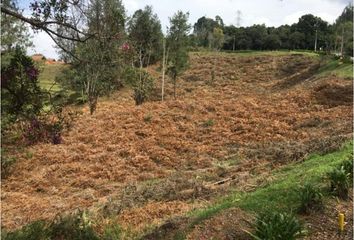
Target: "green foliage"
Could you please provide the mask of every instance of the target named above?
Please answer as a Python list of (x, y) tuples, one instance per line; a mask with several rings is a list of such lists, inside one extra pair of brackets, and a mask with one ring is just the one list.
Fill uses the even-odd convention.
[(335, 168), (350, 156), (352, 156), (353, 147), (352, 142), (346, 144), (343, 148), (336, 152), (327, 154), (322, 156), (316, 155), (310, 156), (305, 162), (291, 164), (284, 168), (273, 172), (273, 177), (275, 180), (260, 187), (254, 191), (246, 193), (242, 192), (237, 192), (233, 193), (228, 196), (221, 199), (206, 209), (198, 210), (190, 213), (196, 217), (196, 221), (192, 223), (190, 227), (221, 212), (222, 211), (234, 207), (239, 207), (244, 210), (255, 212), (262, 212), (265, 205), (271, 211), (290, 211), (294, 209), (298, 209), (300, 205), (298, 193), (300, 189), (299, 187), (304, 182), (315, 185), (322, 183), (324, 176)]
[(121, 227), (119, 225), (115, 224), (111, 224), (107, 226), (106, 226), (104, 230), (104, 234), (103, 235), (102, 240), (116, 240), (121, 239), (122, 231)]
[[(25, 23), (14, 17), (3, 13), (1, 13), (1, 49), (2, 53), (14, 50), (17, 46), (23, 49), (32, 46), (32, 41), (31, 43), (30, 35), (26, 26)], [(2, 0), (1, 5), (15, 12), (19, 13), (20, 11), (15, 0)], [(4, 59), (2, 54), (2, 63), (4, 63)]]
[(150, 64), (156, 63), (156, 61), (160, 60), (162, 53), (162, 41), (163, 33), (162, 35), (161, 25), (157, 15), (153, 13), (152, 6), (146, 6), (143, 10), (141, 9), (136, 11), (133, 15), (128, 24), (129, 26), (128, 30), (129, 32), (129, 40), (134, 44), (136, 51), (140, 54), (141, 52), (142, 63), (144, 67)]
[(124, 72), (125, 83), (130, 86), (131, 86), (134, 92), (133, 95), (136, 105), (140, 105), (147, 100), (151, 93), (153, 89), (154, 84), (154, 80), (145, 70), (141, 69), (142, 70), (132, 67), (127, 67)]
[(221, 18), (219, 17), (214, 20), (210, 18), (204, 16), (200, 18), (199, 18), (195, 24), (194, 25), (194, 34), (196, 37), (196, 42), (199, 46), (208, 47), (211, 45), (209, 36), (212, 34), (215, 28), (223, 28), (223, 22)]
[(99, 96), (108, 95), (114, 90), (118, 89), (122, 86), (121, 75), (123, 70), (124, 52), (125, 51), (122, 47), (125, 42), (124, 36), (125, 26), (125, 10), (121, 0), (108, 0), (106, 1), (92, 0), (89, 3), (87, 13), (87, 25), (83, 27), (89, 33), (93, 33), (94, 36), (83, 43), (79, 43), (74, 45), (72, 50), (75, 54), (76, 58), (72, 60), (71, 67), (63, 72), (57, 79), (63, 87), (83, 95), (82, 99), (87, 99), (89, 104), (91, 115), (96, 110), (97, 102)]
[(272, 212), (265, 212), (257, 216), (254, 224), (252, 224), (254, 228), (254, 233), (250, 235), (257, 240), (292, 240), (297, 239), (303, 236), (305, 232), (303, 226), (297, 219), (294, 215), (288, 213)]
[(169, 57), (167, 63), (167, 71), (173, 81), (174, 87), (174, 96), (176, 99), (176, 92), (177, 78), (183, 71), (187, 69), (189, 63), (188, 62), (189, 58), (187, 48), (188, 50), (188, 34), (190, 29), (190, 25), (188, 23), (189, 13), (185, 13), (178, 11), (170, 20), (170, 26), (168, 31), (167, 42), (167, 48), (169, 53)]
[(353, 56), (353, 16), (354, 8), (352, 4), (349, 4), (343, 11), (341, 15), (337, 18), (335, 23), (334, 26), (334, 38), (335, 44), (337, 48), (338, 53), (343, 39), (343, 51), (344, 55), (351, 56)]
[(2, 239), (7, 240), (50, 240), (50, 232), (47, 225), (44, 221), (37, 221), (25, 226), (21, 229), (13, 232), (7, 233), (6, 231), (2, 231)]
[[(51, 222), (37, 221), (25, 226), (18, 230), (11, 232), (2, 231), (2, 239), (7, 240), (44, 240), (59, 239), (82, 240), (97, 240), (101, 239), (98, 235), (93, 229), (92, 224), (85, 212), (81, 212), (63, 217), (59, 217)], [(115, 227), (106, 228), (103, 240), (104, 239), (106, 240), (115, 239), (119, 239), (119, 230), (116, 225)]]
[(343, 199), (347, 199), (348, 198), (349, 190), (352, 180), (350, 177), (351, 173), (347, 172), (343, 165), (342, 165), (337, 168), (334, 169), (330, 172), (329, 172), (327, 176), (330, 182), (330, 189), (332, 193), (339, 197)]
[(353, 157), (352, 154), (349, 158), (342, 163), (343, 168), (346, 173), (349, 174), (349, 179), (351, 179), (352, 181), (353, 177)]
[(7, 52), (6, 55), (10, 55), (10, 59), (9, 64), (3, 63), (1, 69), (1, 96), (2, 94), (1, 109), (2, 117), (5, 117), (9, 123), (13, 122), (20, 118), (24, 118), (27, 119), (38, 114), (41, 110), (42, 106), (42, 101), (44, 96), (38, 84), (38, 78), (39, 70), (35, 67), (31, 58), (25, 55), (24, 51), (17, 47), (14, 52)]
[(222, 29), (218, 27), (215, 27), (213, 30), (213, 32), (209, 34), (209, 40), (210, 46), (214, 49), (218, 50), (223, 46), (224, 40), (224, 34)]
[(334, 75), (338, 77), (345, 78), (352, 80), (353, 76), (353, 63), (351, 62), (344, 62), (339, 59), (331, 57), (326, 57), (322, 59), (322, 62), (320, 67), (317, 73), (320, 76), (325, 76)]
[(323, 209), (324, 205), (323, 204), (323, 195), (320, 188), (316, 186), (311, 183), (307, 183), (302, 187), (301, 187), (299, 192), (300, 202), (299, 213), (309, 214), (312, 210), (315, 211)]
[(60, 217), (52, 223), (49, 227), (52, 239), (61, 239), (82, 240), (98, 240), (99, 238), (92, 228), (92, 223), (88, 218), (86, 212), (79, 212), (78, 214), (65, 216), (66, 217)]
[(3, 179), (7, 178), (10, 174), (12, 170), (12, 168), (15, 162), (16, 162), (16, 158), (8, 156), (7, 156), (6, 152), (4, 148), (1, 148), (1, 179)]
[(202, 124), (203, 127), (210, 127), (214, 125), (214, 120), (213, 119), (209, 119), (204, 122)]

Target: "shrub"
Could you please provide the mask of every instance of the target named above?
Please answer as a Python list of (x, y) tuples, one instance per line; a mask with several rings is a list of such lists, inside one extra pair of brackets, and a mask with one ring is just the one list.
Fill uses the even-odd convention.
[(89, 240), (99, 240), (98, 235), (94, 231), (89, 220), (84, 212), (81, 212), (63, 217), (59, 217), (51, 223), (47, 223), (43, 221), (37, 221), (25, 226), (20, 229), (13, 232), (7, 232), (2, 229), (2, 239), (7, 240), (48, 240), (52, 239)]
[(343, 165), (339, 167), (332, 170), (332, 171), (328, 173), (328, 178), (330, 182), (330, 191), (337, 196), (343, 199), (347, 199), (348, 197), (350, 185), (351, 183), (350, 174), (349, 172), (348, 174)]
[(7, 240), (47, 240), (51, 239), (49, 230), (48, 230), (45, 222), (41, 221), (37, 221), (27, 225), (20, 229), (16, 231), (9, 233), (5, 232), (7, 231), (2, 231), (2, 239)]
[(42, 108), (42, 103), (44, 95), (39, 86), (38, 77), (39, 71), (35, 66), (33, 61), (30, 57), (26, 56), (23, 50), (18, 48), (12, 53), (5, 53), (10, 55), (10, 60), (4, 64), (2, 64), (1, 71), (1, 109), (2, 117), (5, 116), (7, 120), (11, 120), (11, 122), (15, 122), (19, 117), (26, 118), (31, 117), (38, 114)]
[(131, 67), (126, 69), (124, 74), (125, 78), (125, 82), (132, 87), (134, 92), (133, 95), (136, 105), (140, 105), (147, 100), (151, 93), (153, 89), (153, 79), (147, 72), (143, 70), (139, 70)]
[(116, 240), (121, 238), (121, 235), (122, 231), (119, 225), (113, 224), (111, 224), (105, 227), (104, 232), (102, 239), (105, 240)]
[(272, 212), (266, 212), (258, 215), (253, 226), (255, 230), (253, 234), (250, 234), (254, 239), (259, 240), (292, 240), (297, 239), (303, 236), (305, 231), (304, 232), (303, 226), (297, 219), (296, 217), (291, 214), (286, 213)]
[(99, 238), (93, 229), (91, 222), (88, 218), (85, 212), (79, 212), (79, 213), (63, 217), (59, 217), (49, 226), (51, 239), (61, 239), (82, 240), (98, 240)]
[(311, 184), (307, 183), (300, 189), (299, 193), (300, 199), (300, 203), (299, 212), (302, 213), (308, 214), (313, 210), (315, 211), (323, 209), (323, 195), (320, 188)]
[(26, 123), (23, 132), (23, 137), (26, 144), (31, 145), (40, 142), (50, 142), (53, 144), (59, 144), (63, 141), (61, 136), (63, 131), (70, 129), (74, 120), (77, 116), (79, 112), (68, 112), (64, 113), (62, 108), (56, 108), (53, 112), (48, 114), (35, 117), (31, 120)]
[(344, 169), (344, 170), (348, 175), (349, 173), (349, 177), (351, 181), (349, 182), (352, 183), (353, 175), (353, 156), (351, 155), (348, 159), (343, 162), (342, 165)]
[(8, 177), (11, 172), (13, 164), (16, 162), (16, 159), (12, 157), (9, 157), (4, 154), (3, 149), (1, 149), (1, 179), (4, 179)]

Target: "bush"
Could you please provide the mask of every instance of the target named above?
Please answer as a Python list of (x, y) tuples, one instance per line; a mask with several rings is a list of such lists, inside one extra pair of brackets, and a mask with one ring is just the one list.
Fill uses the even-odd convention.
[(349, 189), (352, 181), (350, 178), (350, 173), (348, 173), (345, 169), (343, 165), (339, 166), (341, 167), (336, 168), (330, 172), (328, 174), (328, 178), (330, 182), (330, 191), (335, 195), (343, 199), (347, 199), (349, 194)]
[[(348, 175), (349, 173), (349, 177), (351, 181), (353, 178), (353, 156), (351, 155), (348, 159), (343, 162), (342, 165), (344, 169), (344, 170)], [(352, 181), (349, 182), (352, 183)]]
[(323, 195), (320, 188), (308, 183), (307, 183), (300, 189), (299, 193), (300, 199), (300, 204), (299, 211), (300, 213), (309, 214), (312, 210), (315, 211), (323, 209)]
[(2, 117), (6, 117), (9, 122), (15, 122), (19, 117), (24, 118), (28, 118), (36, 115), (41, 111), (43, 98), (44, 96), (38, 84), (38, 77), (39, 71), (35, 66), (33, 61), (30, 57), (26, 56), (22, 49), (17, 48), (14, 52), (3, 54), (9, 55), (9, 61), (3, 64), (1, 68), (1, 108)]
[(1, 148), (1, 179), (4, 179), (8, 177), (11, 172), (13, 164), (17, 161), (16, 160), (15, 158), (6, 156), (6, 154), (4, 152), (3, 148)]
[(254, 239), (259, 240), (292, 240), (297, 239), (303, 236), (305, 231), (304, 232), (303, 226), (297, 219), (296, 217), (291, 214), (286, 213), (272, 212), (265, 212), (257, 216), (256, 221), (253, 225), (255, 230), (253, 234), (250, 234)]
[(105, 228), (104, 233), (102, 239), (105, 240), (117, 240), (121, 238), (121, 235), (122, 231), (119, 225), (112, 224), (110, 225), (109, 225)]
[(56, 220), (49, 226), (50, 230), (51, 239), (59, 239), (82, 240), (99, 240), (99, 238), (93, 229), (91, 222), (88, 218), (85, 212), (80, 212), (77, 214), (69, 215), (64, 217), (60, 217)]
[(124, 74), (125, 78), (125, 83), (131, 86), (134, 90), (133, 97), (135, 101), (136, 105), (140, 105), (147, 100), (151, 93), (153, 89), (153, 84), (154, 80), (153, 79), (147, 72), (143, 70), (139, 70), (135, 68), (130, 67), (126, 69)]
[(2, 239), (7, 240), (47, 240), (51, 239), (50, 237), (50, 233), (45, 222), (41, 221), (37, 221), (25, 226), (21, 229), (10, 233), (5, 232), (7, 231), (2, 231)]
[(35, 117), (29, 121), (25, 123), (25, 126), (23, 132), (23, 137), (26, 144), (31, 145), (40, 142), (50, 142), (53, 144), (59, 144), (63, 141), (61, 136), (63, 131), (71, 128), (72, 124), (78, 113), (76, 112), (68, 112), (64, 113), (62, 108), (58, 108), (52, 112), (48, 114)]

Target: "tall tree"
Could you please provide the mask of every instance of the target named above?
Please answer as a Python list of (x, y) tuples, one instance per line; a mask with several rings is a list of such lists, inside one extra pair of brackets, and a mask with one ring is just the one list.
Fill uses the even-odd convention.
[[(195, 24), (194, 25), (194, 34), (198, 40), (200, 46), (207, 47), (211, 46), (208, 40), (209, 37), (215, 27), (219, 27), (219, 25), (218, 21), (216, 21), (210, 18), (204, 16), (200, 18), (199, 18)], [(219, 22), (220, 22), (223, 20), (220, 17)]]
[(353, 15), (354, 9), (352, 4), (349, 4), (343, 11), (341, 15), (337, 18), (335, 23), (334, 26), (335, 38), (336, 44), (334, 45), (340, 46), (336, 49), (340, 50), (342, 56), (344, 55), (353, 56)]
[(189, 13), (183, 13), (182, 11), (178, 11), (174, 16), (170, 18), (170, 26), (168, 30), (167, 41), (167, 48), (169, 49), (168, 70), (167, 70), (173, 81), (174, 89), (174, 98), (176, 98), (177, 82), (177, 78), (188, 66), (188, 53), (187, 49), (188, 39), (188, 35), (191, 27), (188, 23)]
[(72, 79), (72, 89), (77, 90), (79, 88), (88, 101), (91, 114), (96, 110), (97, 100), (100, 95), (108, 94), (113, 90), (121, 86), (122, 82), (120, 78), (123, 71), (122, 67), (123, 57), (123, 45), (126, 39), (125, 32), (125, 10), (121, 0), (108, 0), (104, 1), (96, 0), (90, 0), (87, 12), (87, 23), (85, 27), (85, 31), (95, 33), (95, 36), (82, 43), (77, 43), (74, 50), (77, 57), (72, 63), (70, 70), (60, 77), (61, 82), (70, 82), (66, 79)]
[(143, 10), (141, 9), (136, 11), (131, 18), (128, 24), (129, 38), (135, 47), (135, 48), (139, 56), (140, 53), (143, 61), (144, 66), (155, 62), (160, 59), (161, 54), (162, 50), (162, 41), (163, 33), (162, 35), (161, 25), (157, 15), (153, 14), (153, 10), (151, 6), (146, 6)]

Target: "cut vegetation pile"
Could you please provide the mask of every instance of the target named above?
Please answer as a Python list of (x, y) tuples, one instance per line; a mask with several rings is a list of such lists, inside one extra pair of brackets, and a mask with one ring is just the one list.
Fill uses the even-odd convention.
[[(271, 170), (286, 164), (303, 161), (314, 152), (324, 154), (337, 150), (347, 140), (351, 138), (352, 128), (352, 82), (335, 77), (315, 77), (314, 73), (318, 67), (318, 58), (305, 55), (253, 56), (238, 56), (234, 54), (213, 55), (194, 52), (191, 56), (191, 67), (178, 82), (178, 100), (168, 99), (164, 102), (150, 102), (136, 107), (130, 93), (100, 102), (95, 115), (90, 116), (87, 108), (83, 108), (83, 114), (77, 119), (72, 130), (63, 137), (63, 145), (39, 144), (16, 154), (17, 164), (12, 175), (2, 183), (2, 226), (8, 229), (15, 229), (38, 219), (52, 219), (58, 214), (72, 211), (78, 208), (91, 210), (99, 220), (105, 219), (114, 215), (117, 223), (125, 229), (135, 232), (158, 225), (170, 218), (183, 215), (195, 208), (207, 206), (211, 198), (227, 193), (231, 190), (250, 191), (272, 180)], [(219, 238), (217, 234), (216, 239), (229, 239), (241, 237), (245, 234), (234, 229), (227, 233), (229, 238)], [(199, 225), (189, 238), (194, 239), (208, 233)], [(225, 218), (247, 214), (236, 208), (227, 214)], [(205, 224), (212, 224), (215, 229), (228, 228), (232, 221), (220, 226), (214, 224), (216, 219)], [(159, 76), (154, 65), (149, 70), (153, 75)], [(172, 93), (172, 85), (167, 84), (167, 94)], [(211, 69), (215, 69), (215, 78), (211, 82)]]

